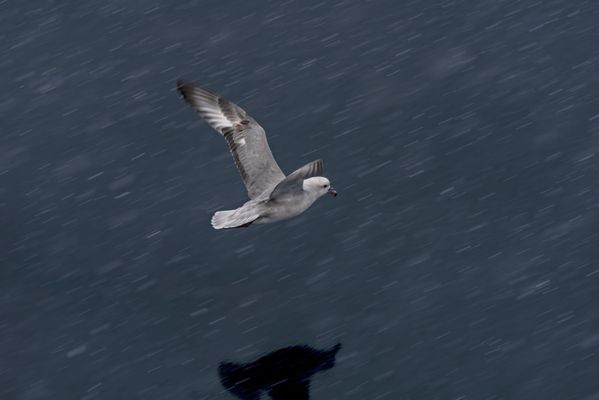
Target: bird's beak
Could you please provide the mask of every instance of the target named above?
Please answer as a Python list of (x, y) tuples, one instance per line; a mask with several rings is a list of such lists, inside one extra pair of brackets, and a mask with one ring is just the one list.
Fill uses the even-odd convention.
[(337, 196), (337, 194), (338, 194), (336, 190), (332, 188), (329, 188), (327, 192), (329, 194), (333, 196)]

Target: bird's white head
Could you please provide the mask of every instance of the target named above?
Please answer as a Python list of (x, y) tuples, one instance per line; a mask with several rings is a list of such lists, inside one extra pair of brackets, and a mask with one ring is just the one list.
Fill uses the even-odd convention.
[(318, 177), (313, 177), (303, 180), (302, 187), (305, 192), (312, 193), (319, 197), (327, 193), (337, 197), (337, 191), (331, 187), (330, 182), (326, 177), (316, 176)]

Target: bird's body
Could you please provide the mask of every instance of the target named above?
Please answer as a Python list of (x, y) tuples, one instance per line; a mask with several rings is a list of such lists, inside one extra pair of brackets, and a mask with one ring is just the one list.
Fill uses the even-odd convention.
[(264, 130), (256, 121), (237, 105), (208, 90), (186, 82), (178, 81), (177, 88), (183, 97), (213, 129), (221, 133), (228, 143), (230, 150), (247, 190), (250, 200), (237, 209), (216, 212), (212, 219), (212, 226), (216, 229), (244, 227), (254, 223), (272, 223), (297, 216), (310, 207), (318, 198), (327, 193), (337, 195), (336, 191), (330, 187), (330, 181), (321, 175), (323, 170), (323, 160), (312, 161), (287, 176), (282, 172), (271, 153)]
[(313, 193), (305, 192), (299, 194), (295, 197), (291, 197), (273, 200), (268, 200), (263, 215), (255, 222), (260, 223), (269, 223), (276, 222), (297, 216), (299, 215), (309, 208), (320, 196)]

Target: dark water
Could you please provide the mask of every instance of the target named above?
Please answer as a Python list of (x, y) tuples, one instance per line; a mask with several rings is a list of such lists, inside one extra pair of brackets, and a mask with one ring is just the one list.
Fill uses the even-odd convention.
[[(302, 342), (322, 349), (343, 341), (335, 368), (312, 379), (312, 399), (579, 399), (599, 400), (599, 245), (599, 5), (594, 1), (329, 1), (183, 1), (135, 0), (15, 2), (0, 2), (0, 398), (4, 400), (135, 399), (232, 399), (218, 382), (217, 365), (223, 359), (250, 360), (275, 349)], [(215, 210), (236, 207), (245, 200), (245, 192), (222, 138), (208, 128), (176, 95), (173, 82), (180, 77), (210, 86), (246, 108), (267, 129), (274, 154), (285, 172), (321, 156), (340, 197), (320, 199), (307, 213), (289, 222), (226, 232), (213, 231), (208, 220)]]

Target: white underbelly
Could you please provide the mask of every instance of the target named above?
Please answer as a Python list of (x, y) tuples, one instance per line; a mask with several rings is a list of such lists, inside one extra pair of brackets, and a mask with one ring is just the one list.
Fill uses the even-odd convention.
[(314, 200), (308, 199), (303, 199), (299, 202), (288, 202), (276, 204), (270, 204), (270, 207), (268, 207), (268, 212), (263, 216), (254, 222), (256, 223), (270, 223), (288, 219), (296, 216), (302, 213), (306, 210), (313, 204)]

